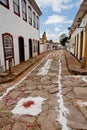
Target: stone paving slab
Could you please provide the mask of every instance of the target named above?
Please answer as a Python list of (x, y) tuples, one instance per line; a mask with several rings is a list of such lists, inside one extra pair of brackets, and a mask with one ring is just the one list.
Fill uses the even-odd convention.
[(81, 99), (82, 98), (83, 99), (87, 99), (87, 87), (75, 87), (74, 90), (76, 94), (76, 98)]
[(68, 125), (72, 128), (76, 130), (87, 130), (87, 123), (84, 117), (79, 110), (74, 107), (69, 105), (69, 106), (66, 107), (69, 109), (69, 113), (67, 117), (68, 119)]

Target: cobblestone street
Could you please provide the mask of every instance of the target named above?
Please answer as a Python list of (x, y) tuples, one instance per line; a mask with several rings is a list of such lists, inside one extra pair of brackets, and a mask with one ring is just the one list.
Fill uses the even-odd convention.
[[(35, 66), (26, 76), (21, 78), (19, 82), (18, 82), (13, 85), (12, 83), (4, 84), (0, 84), (0, 130), (87, 130), (87, 76), (74, 75), (70, 74), (68, 70), (67, 69), (65, 56), (63, 50), (57, 50), (50, 53)], [(6, 87), (9, 86), (8, 88)]]

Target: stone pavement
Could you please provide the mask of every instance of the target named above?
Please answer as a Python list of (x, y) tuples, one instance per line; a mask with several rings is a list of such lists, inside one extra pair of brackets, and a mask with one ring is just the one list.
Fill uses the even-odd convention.
[(11, 69), (11, 73), (10, 73), (7, 71), (3, 73), (0, 74), (0, 84), (3, 83), (9, 82), (13, 80), (24, 72), (30, 67), (35, 64), (35, 63), (39, 61), (49, 53), (51, 51), (42, 53), (39, 55), (28, 60), (29, 61), (24, 62), (19, 65), (14, 67), (14, 68)]
[[(30, 59), (28, 61), (24, 62), (17, 66), (13, 68), (12, 68), (11, 73), (10, 75), (8, 71), (4, 73), (0, 74), (0, 84), (3, 83), (9, 82), (13, 80), (20, 75), (30, 67), (40, 60), (48, 54), (50, 52), (46, 52), (41, 54), (40, 55)], [(69, 72), (76, 75), (87, 75), (87, 67), (82, 68), (81, 66), (82, 66), (80, 62), (70, 53), (65, 50), (64, 51), (64, 52), (66, 60), (66, 64)]]
[[(42, 61), (32, 72), (30, 75), (27, 75), (26, 79), (21, 82), (12, 85), (12, 84), (9, 85), (10, 87), (5, 91), (6, 87), (9, 86), (6, 84), (1, 84), (0, 99), (0, 130), (87, 130), (87, 76), (74, 75), (70, 74), (70, 73), (67, 69), (64, 51), (53, 51), (46, 60), (44, 57), (43, 63)], [(36, 116), (31, 114), (23, 114), (21, 115), (19, 114), (21, 106), (24, 106), (25, 111), (26, 110), (30, 107), (30, 102), (28, 101), (34, 101), (32, 100), (28, 100), (24, 101), (21, 105), (19, 105), (18, 104), (19, 108), (17, 106), (18, 113), (14, 113), (11, 111), (13, 111), (21, 99), (26, 99), (31, 97), (41, 97), (45, 99), (41, 107), (41, 112), (37, 115)], [(51, 62), (50, 66), (46, 75), (43, 75), (43, 72), (47, 72), (47, 66), (49, 66), (49, 60), (51, 60)], [(38, 72), (41, 72), (42, 68), (43, 68), (42, 74)], [(69, 53), (66, 54), (69, 56)], [(5, 88), (4, 90), (2, 89)]]
[(84, 67), (84, 64), (83, 64), (79, 61), (70, 53), (65, 50), (65, 55), (67, 67), (69, 72), (76, 75), (87, 75), (87, 67)]

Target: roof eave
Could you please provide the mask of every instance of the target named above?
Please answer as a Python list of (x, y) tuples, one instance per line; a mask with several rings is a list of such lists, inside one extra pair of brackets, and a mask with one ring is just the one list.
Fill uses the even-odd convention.
[(29, 2), (38, 14), (40, 17), (42, 14), (42, 13), (39, 7), (35, 1), (36, 0), (28, 0)]
[(82, 4), (81, 4), (79, 9), (76, 15), (72, 24), (71, 29), (69, 33), (70, 35), (73, 31), (74, 29), (75, 31), (75, 27), (76, 28), (78, 23), (77, 22), (79, 17), (82, 18), (83, 18), (84, 15), (87, 11), (87, 1), (83, 1)]

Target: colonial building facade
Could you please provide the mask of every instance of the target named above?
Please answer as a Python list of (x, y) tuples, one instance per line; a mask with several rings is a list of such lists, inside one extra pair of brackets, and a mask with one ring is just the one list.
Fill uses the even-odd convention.
[(83, 61), (86, 67), (87, 65), (87, 0), (83, 0), (82, 4), (81, 4), (79, 9), (76, 15), (72, 25), (69, 33), (70, 37), (70, 50), (73, 55), (79, 60)]
[(12, 67), (13, 67), (37, 55), (40, 53), (39, 40), (40, 40), (39, 25), (39, 18), (41, 15), (42, 14), (40, 9), (35, 1), (36, 0), (0, 0), (0, 69), (2, 66), (3, 71), (8, 70), (9, 68), (9, 61), (11, 61), (11, 63)]

